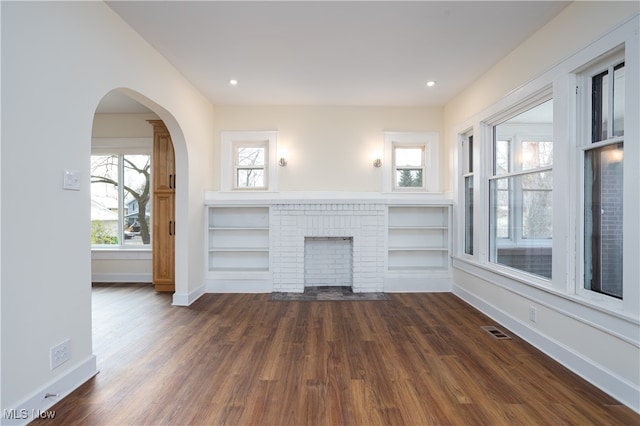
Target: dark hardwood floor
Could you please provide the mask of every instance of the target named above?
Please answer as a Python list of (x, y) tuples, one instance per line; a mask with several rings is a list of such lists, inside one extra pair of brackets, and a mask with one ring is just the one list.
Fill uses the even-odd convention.
[(101, 373), (52, 408), (56, 413), (55, 420), (37, 420), (34, 424), (126, 425), (130, 424), (177, 425), (539, 425), (553, 424), (592, 425), (640, 425), (640, 416), (513, 335), (511, 340), (496, 340), (479, 326), (498, 325), (451, 294), (391, 294), (389, 301), (269, 301), (267, 294), (206, 294), (189, 307), (170, 307), (171, 295), (156, 293), (150, 285), (97, 285), (93, 292), (94, 349)]

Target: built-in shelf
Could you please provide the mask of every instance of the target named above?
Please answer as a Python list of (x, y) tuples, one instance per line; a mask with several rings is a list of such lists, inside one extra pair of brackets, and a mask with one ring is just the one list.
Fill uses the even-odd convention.
[(303, 291), (305, 282), (305, 238), (343, 237), (353, 239), (352, 262), (354, 291), (371, 292), (381, 291), (396, 292), (449, 291), (451, 287), (451, 201), (445, 198), (408, 194), (298, 194), (220, 194), (205, 200), (205, 265), (207, 290), (211, 292), (248, 292)]
[(263, 206), (207, 206), (208, 226), (208, 271), (213, 272), (269, 272), (269, 207)]
[(448, 205), (426, 205), (412, 206), (403, 205), (399, 206), (388, 206), (388, 272), (414, 272), (447, 271), (449, 267), (450, 232), (449, 225), (450, 209)]

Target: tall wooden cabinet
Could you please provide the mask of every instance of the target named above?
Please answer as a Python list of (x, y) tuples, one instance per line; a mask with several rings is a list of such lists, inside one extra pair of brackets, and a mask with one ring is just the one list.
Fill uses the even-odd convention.
[(153, 127), (153, 161), (152, 172), (153, 180), (152, 225), (152, 270), (153, 282), (156, 291), (164, 291), (171, 292), (175, 291), (175, 186), (176, 182), (174, 149), (168, 129), (161, 120), (147, 120)]

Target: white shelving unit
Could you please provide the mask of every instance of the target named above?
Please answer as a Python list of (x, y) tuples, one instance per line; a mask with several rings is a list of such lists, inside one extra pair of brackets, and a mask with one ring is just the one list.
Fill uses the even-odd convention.
[(404, 205), (400, 206), (389, 206), (388, 211), (388, 272), (445, 272), (449, 270), (450, 234), (449, 224), (450, 210), (449, 205), (427, 205), (413, 206)]
[(303, 237), (331, 236), (335, 233), (353, 237), (353, 273), (368, 279), (366, 289), (373, 288), (389, 292), (435, 292), (450, 291), (452, 287), (451, 261), (452, 229), (451, 224), (452, 202), (441, 194), (303, 193), (247, 193), (210, 193), (205, 198), (204, 286), (207, 293), (241, 292), (264, 293), (302, 288), (304, 280), (304, 254)]
[(269, 272), (269, 207), (263, 206), (208, 206), (208, 272)]

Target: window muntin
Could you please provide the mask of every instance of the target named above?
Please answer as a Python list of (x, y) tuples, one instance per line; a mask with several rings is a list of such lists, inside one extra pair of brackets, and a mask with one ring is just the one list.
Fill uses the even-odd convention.
[(266, 179), (266, 160), (268, 157), (268, 141), (262, 142), (238, 142), (234, 143), (234, 189), (267, 189)]
[(584, 164), (584, 289), (623, 300), (623, 230), (624, 118), (625, 62), (619, 60), (601, 68), (590, 80), (591, 94), (591, 126), (590, 145), (585, 146), (583, 158)]
[(553, 118), (553, 101), (550, 99), (505, 121), (493, 126), (493, 176), (489, 179), (490, 216), (489, 261), (510, 267), (546, 278), (552, 279), (552, 238), (553, 140), (552, 136)]
[(93, 246), (126, 247), (132, 247), (149, 245), (151, 241), (150, 213), (151, 207), (150, 199), (151, 156), (147, 154), (110, 154), (105, 155), (92, 155), (91, 160), (91, 242)]
[(394, 165), (395, 175), (394, 184), (396, 189), (407, 188), (425, 188), (425, 145), (402, 145), (396, 144), (394, 147)]

